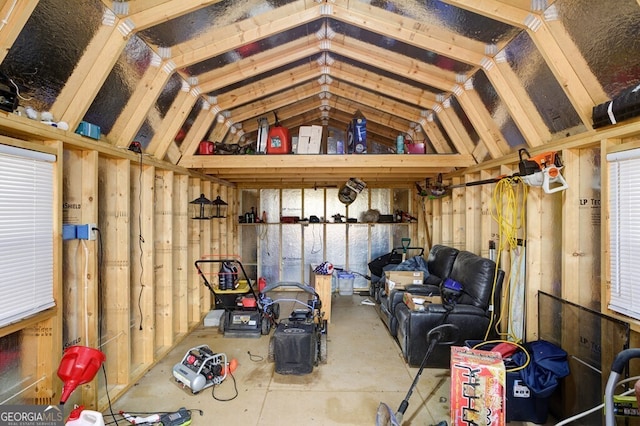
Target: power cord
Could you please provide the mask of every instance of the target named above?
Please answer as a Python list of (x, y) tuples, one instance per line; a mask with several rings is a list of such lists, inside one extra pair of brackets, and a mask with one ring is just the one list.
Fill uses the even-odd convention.
[(238, 396), (238, 392), (237, 385), (235, 377), (232, 373), (229, 373), (233, 381), (234, 390), (235, 394), (231, 397), (226, 399), (222, 399), (217, 397), (216, 398), (215, 391), (216, 386), (220, 386), (215, 384), (212, 387), (212, 398), (218, 401), (223, 402), (228, 402), (233, 400)]
[[(599, 405), (568, 418), (556, 424), (555, 426), (562, 426), (572, 422), (602, 409), (605, 407), (605, 402)], [(623, 380), (616, 383), (616, 386), (626, 383), (639, 380), (640, 376), (635, 376)], [(621, 396), (625, 396), (633, 394), (635, 390), (632, 386), (631, 388), (619, 395)]]
[(105, 367), (103, 362), (102, 367), (102, 371), (104, 376), (105, 386), (105, 392), (107, 397), (109, 410), (112, 417), (113, 418), (116, 425), (118, 424), (118, 422), (113, 412), (112, 404), (109, 393), (108, 386), (108, 381)]
[[(140, 412), (126, 411), (126, 415), (137, 416), (164, 415), (168, 415), (176, 413), (175, 411), (169, 411), (147, 412)], [(105, 426), (110, 425), (117, 424), (117, 416), (124, 417), (124, 411), (121, 411), (117, 414), (112, 413), (103, 416), (108, 416), (113, 418), (113, 421), (105, 422)], [(185, 410), (192, 414), (197, 411), (200, 416), (204, 416), (204, 411), (200, 409), (190, 408), (182, 408), (179, 410)], [(150, 425), (149, 423), (145, 423), (141, 426)], [(153, 423), (155, 425), (159, 423)], [(126, 423), (129, 424), (129, 422)]]
[(249, 352), (248, 350), (247, 353), (249, 357), (250, 360), (254, 362), (259, 362), (264, 360), (264, 357), (259, 355), (251, 354), (250, 350)]
[(140, 290), (138, 300), (138, 306), (140, 317), (139, 330), (143, 331), (143, 314), (141, 302), (143, 292), (145, 285), (143, 281), (144, 271), (144, 265), (143, 258), (144, 254), (143, 245), (145, 241), (142, 234), (142, 186), (143, 164), (143, 154), (141, 150), (133, 152), (139, 152), (139, 189), (138, 193), (139, 209), (138, 215), (139, 237), (138, 241), (140, 252), (139, 260), (140, 266), (140, 276), (139, 280), (140, 286)]
[(99, 228), (93, 226), (92, 231), (96, 231), (98, 243), (98, 251), (97, 255), (98, 259), (97, 281), (98, 287), (98, 346), (102, 346), (103, 332), (103, 295), (102, 276), (103, 254), (103, 245), (101, 233)]

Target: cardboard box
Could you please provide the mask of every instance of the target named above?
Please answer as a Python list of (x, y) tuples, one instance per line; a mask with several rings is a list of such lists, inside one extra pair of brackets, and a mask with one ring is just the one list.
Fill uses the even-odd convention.
[(319, 154), (321, 147), (323, 126), (311, 125), (313, 126), (301, 126), (299, 130), (296, 154)]
[(451, 414), (451, 425), (480, 425), (501, 426), (505, 425), (505, 407), (506, 395), (505, 388), (506, 376), (505, 367), (500, 353), (473, 349), (463, 347), (451, 346), (451, 386), (450, 390)]
[(423, 284), (424, 279), (424, 275), (423, 271), (385, 271), (385, 290), (387, 294), (394, 289), (404, 289), (407, 285), (416, 284)]
[(408, 308), (414, 311), (425, 311), (425, 306), (431, 303), (442, 304), (442, 299), (440, 295), (432, 296), (416, 295), (409, 292), (405, 292), (403, 296), (403, 301)]

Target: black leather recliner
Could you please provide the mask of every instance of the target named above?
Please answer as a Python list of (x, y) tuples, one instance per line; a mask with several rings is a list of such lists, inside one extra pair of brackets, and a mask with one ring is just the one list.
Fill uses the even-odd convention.
[(454, 248), (442, 245), (434, 245), (429, 252), (426, 262), (427, 268), (429, 273), (424, 279), (423, 285), (415, 284), (408, 286), (404, 289), (397, 289), (391, 290), (389, 295), (381, 293), (379, 297), (378, 314), (387, 327), (391, 335), (395, 337), (397, 334), (397, 321), (395, 315), (396, 306), (403, 301), (403, 296), (406, 290), (413, 294), (428, 295), (436, 295), (440, 293), (440, 284), (444, 278), (448, 277), (452, 269), (454, 262), (459, 250)]
[[(412, 366), (418, 366), (422, 362), (428, 346), (426, 336), (431, 329), (443, 323), (450, 323), (459, 327), (460, 335), (454, 345), (462, 346), (466, 340), (477, 340), (494, 339), (498, 336), (494, 329), (495, 323), (500, 311), (501, 292), (504, 272), (498, 269), (497, 274), (495, 262), (467, 251), (460, 251), (456, 257), (449, 277), (462, 285), (464, 291), (455, 304), (449, 307), (445, 304), (426, 304), (423, 311), (412, 311), (403, 302), (397, 305), (395, 311), (397, 323), (397, 339), (407, 363)], [(450, 346), (440, 345), (433, 350), (426, 367), (439, 368), (450, 368)]]

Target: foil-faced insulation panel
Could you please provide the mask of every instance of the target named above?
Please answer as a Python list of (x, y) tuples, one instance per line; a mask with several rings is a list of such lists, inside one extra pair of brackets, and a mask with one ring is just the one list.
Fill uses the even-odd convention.
[(527, 33), (522, 31), (505, 49), (507, 60), (524, 87), (548, 128), (553, 135), (563, 136), (585, 130), (583, 125), (576, 111), (542, 56)]
[(138, 37), (134, 35), (129, 40), (126, 46), (85, 115), (83, 120), (100, 126), (102, 134), (109, 134), (114, 124), (139, 84), (142, 77), (150, 65), (154, 52)]
[(283, 45), (289, 42), (304, 38), (310, 35), (314, 35), (321, 30), (324, 20), (317, 20), (279, 33), (261, 40), (245, 44), (237, 48), (184, 68), (184, 72), (190, 75), (197, 75), (208, 72), (238, 61)]
[[(527, 144), (522, 134), (516, 125), (506, 106), (504, 101), (500, 97), (491, 83), (488, 79), (484, 71), (480, 70), (474, 74), (473, 81), (473, 86), (484, 105), (494, 121), (498, 126), (503, 136), (511, 148), (526, 146)], [(537, 143), (540, 141), (531, 141)]]
[(246, 0), (240, 2), (236, 0), (224, 0), (175, 18), (141, 31), (141, 37), (151, 44), (165, 47), (169, 47), (186, 42), (203, 34), (212, 29), (224, 27), (239, 21), (260, 15), (268, 11), (292, 2), (293, 0), (268, 1), (260, 0)]
[(38, 111), (48, 111), (56, 100), (101, 24), (104, 8), (100, 0), (47, 0), (39, 2), (0, 66), (0, 71), (13, 81), (18, 86), (20, 95), (20, 105), (25, 107), (29, 106)]
[[(554, 4), (558, 11), (559, 18), (566, 30), (573, 40), (607, 95), (611, 99), (621, 94), (624, 90), (640, 84), (640, 20), (640, 9), (636, 0), (595, 1), (589, 0), (557, 0)], [(595, 100), (599, 103), (606, 100)]]
[(446, 3), (440, 0), (406, 0), (384, 1), (358, 0), (361, 2), (393, 12), (399, 15), (412, 18), (426, 24), (433, 25), (449, 30), (461, 36), (467, 37), (488, 44), (504, 44), (514, 36), (519, 30), (507, 24)]

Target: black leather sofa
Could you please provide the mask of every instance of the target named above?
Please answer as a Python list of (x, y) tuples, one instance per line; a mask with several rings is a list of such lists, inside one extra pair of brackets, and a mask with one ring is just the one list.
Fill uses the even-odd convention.
[[(458, 339), (453, 345), (464, 345), (467, 340), (496, 339), (495, 323), (500, 311), (501, 292), (504, 272), (498, 268), (494, 261), (467, 251), (460, 251), (456, 255), (448, 277), (462, 284), (463, 292), (454, 305), (435, 303), (426, 304), (424, 311), (414, 311), (401, 301), (395, 305), (394, 314), (397, 325), (396, 339), (408, 364), (412, 366), (419, 366), (425, 355), (428, 344), (426, 337), (430, 330), (444, 322), (456, 325), (460, 331)], [(435, 348), (425, 366), (434, 368), (450, 368), (450, 346), (440, 345)], [(417, 288), (407, 290), (417, 292)]]
[(376, 300), (380, 303), (376, 305), (378, 314), (388, 329), (391, 335), (395, 337), (397, 333), (396, 306), (403, 301), (403, 296), (406, 290), (414, 294), (427, 295), (440, 294), (440, 284), (444, 278), (448, 277), (453, 267), (454, 262), (459, 250), (454, 248), (442, 245), (434, 245), (429, 252), (426, 261), (428, 272), (424, 279), (423, 285), (416, 284), (408, 286), (404, 289), (392, 289), (388, 295), (384, 292), (384, 287), (380, 287)]

